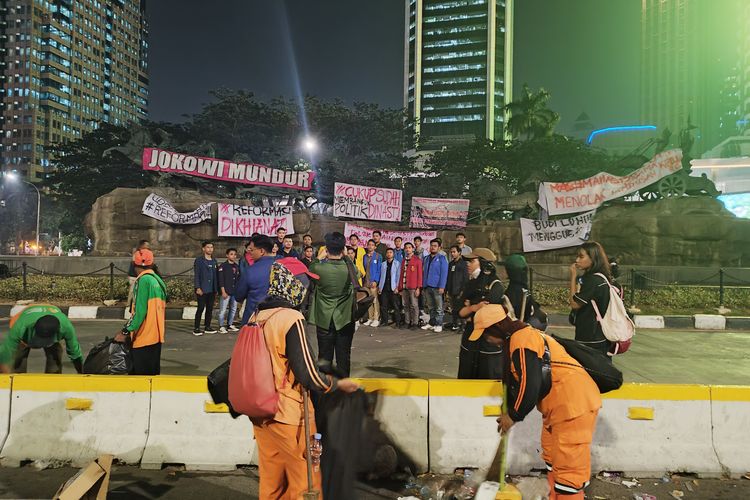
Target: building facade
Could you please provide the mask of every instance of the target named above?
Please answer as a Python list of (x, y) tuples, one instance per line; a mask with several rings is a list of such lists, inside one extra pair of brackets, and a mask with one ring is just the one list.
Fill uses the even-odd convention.
[(103, 122), (119, 125), (143, 120), (147, 117), (148, 101), (148, 29), (145, 16), (145, 0), (0, 0), (0, 86), (2, 90), (2, 106), (0, 118), (1, 146), (0, 157), (3, 171), (16, 171), (35, 182), (40, 181), (50, 166), (49, 146), (77, 139)]
[(406, 0), (406, 18), (404, 66), (404, 106), (414, 124), (420, 148), (434, 148), (453, 142), (471, 141), (478, 137), (493, 140), (504, 137), (504, 119), (503, 106), (512, 100), (513, 0)]

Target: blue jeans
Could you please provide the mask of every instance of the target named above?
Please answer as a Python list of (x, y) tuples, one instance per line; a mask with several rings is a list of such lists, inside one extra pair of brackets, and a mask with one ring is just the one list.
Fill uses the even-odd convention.
[(219, 314), (219, 327), (225, 326), (224, 320), (225, 320), (227, 309), (229, 309), (229, 316), (228, 321), (226, 324), (227, 327), (233, 324), (235, 317), (237, 309), (237, 303), (235, 298), (231, 295), (226, 298), (220, 295)]
[(443, 298), (442, 294), (440, 294), (438, 288), (427, 287), (422, 289), (424, 296), (425, 306), (430, 317), (430, 324), (434, 326), (443, 326), (444, 311)]

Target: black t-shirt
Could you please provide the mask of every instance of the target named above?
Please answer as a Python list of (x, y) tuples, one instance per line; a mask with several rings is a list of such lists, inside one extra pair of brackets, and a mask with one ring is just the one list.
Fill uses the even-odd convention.
[[(489, 275), (481, 274), (475, 279), (469, 279), (465, 285), (461, 300), (462, 305), (468, 300), (470, 304), (477, 304), (483, 301), (486, 301), (492, 304), (502, 304), (505, 289), (503, 285), (496, 275)], [(461, 343), (463, 349), (470, 351), (480, 351), (484, 353), (496, 353), (501, 352), (501, 348), (493, 345), (486, 341), (483, 337), (475, 341), (469, 341), (468, 339), (474, 328), (473, 320), (473, 313), (467, 320)]]
[[(582, 342), (601, 342), (606, 340), (602, 331), (601, 326), (597, 319), (595, 310), (590, 302), (595, 301), (600, 313), (602, 317), (605, 315), (609, 305), (610, 295), (610, 291), (606, 280), (601, 276), (591, 273), (587, 273), (582, 276), (580, 288), (579, 292), (574, 295), (574, 300), (581, 305), (581, 309), (575, 310), (575, 339)], [(616, 283), (612, 284), (620, 290), (620, 286)]]
[(384, 286), (383, 290), (386, 291), (391, 292), (392, 290), (392, 280), (391, 282), (392, 274), (391, 276), (392, 271), (393, 261), (389, 262), (386, 262), (387, 265), (386, 270)]

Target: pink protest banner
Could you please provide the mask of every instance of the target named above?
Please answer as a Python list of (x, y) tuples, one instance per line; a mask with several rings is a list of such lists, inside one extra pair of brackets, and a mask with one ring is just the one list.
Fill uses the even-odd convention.
[(373, 231), (377, 230), (381, 231), (382, 235), (381, 241), (389, 247), (394, 247), (394, 238), (401, 237), (404, 243), (409, 242), (413, 242), (413, 239), (418, 236), (422, 237), (423, 241), (427, 242), (426, 248), (430, 240), (437, 237), (437, 232), (433, 230), (414, 231), (412, 230), (384, 230), (377, 228), (370, 228), (350, 223), (345, 223), (345, 235), (348, 241), (349, 236), (354, 233), (358, 235), (360, 246), (365, 246), (368, 240), (372, 238)]
[(348, 184), (336, 182), (334, 188), (334, 199), (333, 216), (338, 217), (345, 217), (359, 219), (390, 221), (400, 221), (402, 208), (402, 190)]
[(298, 171), (282, 170), (258, 164), (233, 162), (219, 159), (202, 157), (167, 151), (155, 148), (144, 148), (143, 152), (142, 163), (144, 170), (164, 172), (202, 177), (224, 182), (229, 182), (285, 188), (307, 191), (311, 189), (314, 177), (314, 171)]
[(292, 206), (274, 207), (265, 207), (247, 206), (218, 203), (218, 236), (223, 237), (236, 237), (249, 238), (254, 232), (269, 236), (275, 235), (278, 228), (282, 227), (286, 229), (288, 234), (294, 234), (292, 211)]
[(443, 199), (435, 198), (413, 197), (410, 214), (410, 226), (414, 228), (429, 228), (436, 227), (456, 229), (465, 227), (468, 215), (469, 205), (470, 201), (466, 199)]
[(576, 213), (593, 210), (600, 206), (603, 202), (624, 196), (652, 184), (666, 176), (676, 172), (681, 168), (682, 151), (678, 149), (658, 153), (654, 158), (632, 173), (621, 177), (604, 172), (582, 180), (566, 182), (544, 182), (540, 184), (538, 204), (547, 211), (549, 215), (554, 215)]

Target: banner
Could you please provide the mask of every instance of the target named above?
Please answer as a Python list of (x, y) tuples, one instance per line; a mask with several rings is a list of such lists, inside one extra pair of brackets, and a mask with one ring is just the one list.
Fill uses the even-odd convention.
[(334, 206), (333, 213), (334, 217), (345, 217), (359, 219), (390, 221), (400, 221), (402, 208), (402, 190), (345, 184), (336, 182), (334, 189)]
[(292, 210), (292, 206), (268, 207), (259, 207), (219, 203), (218, 218), (218, 236), (249, 238), (254, 232), (269, 236), (275, 236), (278, 228), (282, 227), (286, 229), (289, 236), (294, 233)]
[(537, 220), (521, 218), (520, 221), (524, 252), (531, 252), (577, 246), (588, 240), (595, 210), (566, 219), (550, 220)]
[(142, 214), (166, 223), (175, 224), (197, 224), (205, 220), (211, 220), (211, 206), (214, 202), (205, 203), (201, 204), (197, 209), (191, 212), (183, 213), (177, 211), (168, 200), (151, 192), (145, 200), (142, 209)]
[(465, 199), (444, 199), (434, 198), (412, 197), (410, 217), (410, 226), (414, 228), (427, 228), (436, 227), (456, 229), (465, 228), (467, 219), (470, 201)]
[(182, 174), (212, 179), (218, 181), (229, 182), (285, 188), (308, 191), (312, 188), (314, 172), (310, 171), (296, 171), (282, 170), (258, 164), (234, 162), (212, 158), (201, 157), (172, 152), (155, 148), (143, 148), (142, 164), (144, 170)]
[(423, 248), (429, 248), (429, 241), (437, 237), (437, 232), (433, 230), (418, 231), (400, 230), (383, 230), (376, 228), (370, 228), (350, 223), (346, 223), (344, 229), (346, 238), (348, 243), (349, 236), (353, 233), (358, 235), (360, 246), (365, 246), (368, 240), (372, 238), (373, 231), (380, 230), (382, 234), (381, 241), (389, 247), (394, 247), (393, 240), (397, 237), (401, 237), (404, 243), (413, 241), (416, 236), (422, 237), (423, 241)]
[(604, 172), (583, 180), (556, 183), (552, 182), (544, 182), (540, 184), (538, 204), (547, 211), (549, 215), (577, 213), (594, 209), (600, 206), (603, 202), (624, 196), (647, 186), (681, 169), (682, 151), (677, 149), (660, 153), (637, 170), (625, 176), (620, 177)]

